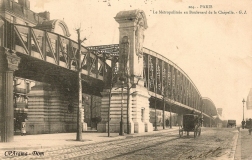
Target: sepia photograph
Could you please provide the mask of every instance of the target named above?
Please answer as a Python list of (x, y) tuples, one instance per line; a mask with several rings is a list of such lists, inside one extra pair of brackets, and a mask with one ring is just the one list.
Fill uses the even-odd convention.
[(103, 160), (184, 160), (191, 159), (206, 160), (252, 160), (252, 48), (252, 0), (224, 0), (220, 1), (204, 0), (87, 0), (0, 0), (0, 159), (60, 159)]

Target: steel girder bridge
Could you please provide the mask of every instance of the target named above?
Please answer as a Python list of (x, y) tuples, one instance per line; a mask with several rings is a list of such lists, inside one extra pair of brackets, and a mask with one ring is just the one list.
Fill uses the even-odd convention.
[[(143, 77), (145, 81), (144, 87), (148, 89), (149, 94), (151, 95), (150, 102), (150, 107), (154, 108), (156, 103), (157, 109), (162, 110), (171, 111), (175, 113), (182, 114), (189, 113), (193, 111), (196, 113), (205, 117), (212, 118), (212, 116), (216, 116), (217, 114), (216, 108), (213, 102), (208, 98), (202, 97), (200, 93), (195, 85), (188, 75), (178, 66), (176, 64), (165, 57), (149, 49), (144, 48), (143, 60), (144, 64), (143, 69)], [(116, 76), (117, 74), (117, 67), (119, 52), (119, 44), (111, 44), (113, 45), (91, 46), (87, 47), (90, 52), (97, 54), (101, 59), (105, 53), (107, 59), (111, 60), (111, 66), (115, 67), (113, 74)], [(164, 105), (164, 100), (165, 102), (165, 108)]]
[[(55, 79), (59, 81), (62, 86), (73, 88), (77, 87), (77, 74), (78, 58), (81, 58), (82, 64), (81, 62), (83, 85), (83, 92), (99, 95), (103, 88), (109, 87), (111, 79), (110, 80), (111, 74), (117, 75), (117, 66), (119, 54), (119, 44), (96, 46), (91, 46), (87, 47), (81, 46), (81, 57), (76, 56), (79, 51), (78, 46), (78, 42), (72, 40), (59, 34), (23, 25), (15, 24), (10, 23), (4, 20), (3, 35), (1, 36), (2, 40), (2, 47), (10, 51), (14, 51), (21, 59), (18, 70), (15, 72), (15, 76), (21, 77), (33, 80), (51, 83), (55, 83)], [(165, 111), (170, 111), (181, 114), (188, 113), (194, 110), (196, 113), (201, 114), (205, 117), (211, 118), (217, 114), (216, 108), (212, 102), (204, 104), (204, 100), (194, 83), (189, 77), (181, 68), (171, 61), (163, 56), (149, 49), (144, 48), (143, 63), (144, 61), (143, 72), (143, 77), (145, 81), (144, 85), (148, 90), (151, 96), (150, 101), (150, 107), (154, 108), (153, 104), (156, 103), (157, 109), (163, 109), (163, 100), (169, 107), (165, 107)], [(112, 73), (112, 68), (115, 67), (115, 68)], [(110, 60), (111, 64), (107, 65)]]
[(99, 95), (99, 93), (108, 81), (111, 68), (106, 62), (106, 54), (103, 54), (104, 57), (99, 56), (89, 51), (83, 46), (81, 46), (81, 57), (78, 57), (78, 42), (72, 40), (59, 34), (42, 30), (27, 26), (16, 24), (12, 24), (5, 20), (4, 26), (3, 39), (3, 43), (2, 47), (11, 52), (15, 52), (21, 59), (18, 70), (15, 71), (15, 76), (48, 83), (59, 83), (61, 85), (65, 85), (65, 88), (77, 88), (77, 79), (78, 59), (81, 58), (82, 77), (84, 86), (83, 88), (84, 92)]

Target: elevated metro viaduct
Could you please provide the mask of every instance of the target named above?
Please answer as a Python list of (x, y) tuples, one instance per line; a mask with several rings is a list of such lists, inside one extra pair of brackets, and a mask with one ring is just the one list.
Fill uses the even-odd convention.
[[(1, 142), (8, 142), (13, 140), (14, 128), (14, 110), (20, 112), (27, 112), (28, 115), (27, 128), (32, 134), (74, 131), (76, 129), (77, 93), (77, 68), (81, 64), (82, 74), (83, 93), (91, 95), (101, 96), (100, 113), (103, 121), (98, 125), (98, 131), (103, 132), (107, 131), (108, 114), (110, 117), (111, 132), (118, 132), (120, 119), (128, 123), (127, 128), (124, 124), (124, 130), (130, 129), (130, 133), (135, 133), (146, 132), (153, 130), (153, 126), (150, 122), (150, 108), (154, 108), (167, 111), (171, 111), (178, 114), (180, 118), (178, 124), (182, 121), (182, 115), (190, 112), (193, 110), (198, 114), (203, 116), (206, 121), (216, 115), (216, 109), (213, 103), (209, 99), (206, 104), (195, 85), (185, 72), (174, 63), (168, 59), (153, 51), (143, 47), (144, 31), (148, 27), (144, 12), (140, 10), (124, 11), (118, 13), (114, 19), (120, 24), (120, 28), (119, 44), (111, 45), (85, 47), (81, 45), (81, 55), (76, 54), (79, 52), (78, 43), (69, 38), (70, 34), (66, 24), (60, 20), (50, 20), (50, 15), (48, 12), (40, 13), (35, 13), (29, 9), (29, 0), (19, 0), (18, 3), (10, 0), (3, 0), (1, 4), (0, 37), (0, 84)], [(18, 84), (15, 83), (14, 77), (20, 77), (29, 80), (35, 81), (35, 86), (26, 89), (24, 93), (18, 94)], [(22, 107), (15, 105), (16, 96), (21, 97), (27, 101), (29, 105)], [(125, 76), (124, 85), (118, 78)], [(83, 103), (83, 122), (84, 120), (85, 107)], [(82, 63), (78, 64), (78, 58), (81, 58)]]

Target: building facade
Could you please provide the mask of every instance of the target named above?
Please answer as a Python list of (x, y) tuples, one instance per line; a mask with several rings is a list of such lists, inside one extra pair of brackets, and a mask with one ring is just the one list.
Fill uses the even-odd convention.
[[(77, 122), (77, 95), (73, 95), (68, 89), (61, 88), (60, 86), (50, 84), (40, 81), (36, 81), (16, 76), (14, 71), (13, 90), (14, 124), (14, 133), (19, 134), (22, 122), (26, 122), (26, 130), (27, 134), (53, 133), (66, 132), (72, 132), (76, 130)], [(61, 20), (56, 19), (50, 20), (50, 13), (46, 11), (45, 12), (37, 13), (30, 10), (30, 0), (0, 0), (0, 16), (3, 21), (5, 21), (22, 26), (28, 26), (60, 34), (66, 37), (70, 37), (70, 34), (66, 24)], [(82, 120), (84, 124), (84, 129), (91, 128), (96, 128), (97, 117), (100, 117), (100, 111), (99, 107), (102, 99), (98, 96), (94, 96), (83, 93), (83, 111)], [(25, 40), (27, 35), (21, 35), (25, 42)], [(31, 47), (34, 47), (34, 42), (32, 40)], [(56, 45), (51, 45), (54, 50)], [(4, 43), (2, 40), (0, 44)]]
[(247, 97), (246, 106), (247, 110), (252, 110), (252, 88), (251, 88)]
[[(136, 133), (153, 131), (153, 122), (161, 124), (164, 119), (171, 119), (170, 123), (174, 125), (181, 125), (182, 115), (194, 111), (199, 115), (204, 116), (206, 126), (210, 125), (212, 117), (217, 114), (215, 106), (210, 99), (203, 98), (195, 85), (186, 73), (177, 65), (161, 55), (147, 48), (143, 48), (144, 37), (144, 30), (148, 29), (145, 13), (141, 10), (120, 11), (115, 18), (120, 28), (119, 44), (111, 45), (83, 47), (79, 48), (77, 43), (69, 38), (70, 33), (64, 21), (57, 19), (50, 19), (50, 12), (36, 13), (30, 10), (30, 0), (1, 0), (0, 5), (1, 9), (0, 32), (1, 55), (0, 60), (0, 80), (0, 91), (4, 93), (0, 97), (1, 119), (2, 133), (11, 133), (11, 129), (3, 132), (3, 127), (12, 125), (4, 122), (15, 122), (15, 131), (19, 132), (21, 122), (26, 122), (26, 129), (28, 134), (71, 132), (76, 131), (77, 126), (78, 96), (77, 67), (80, 63), (83, 78), (82, 99), (81, 117), (85, 131), (88, 127), (95, 128), (100, 132), (107, 132), (109, 127), (111, 132), (117, 132), (121, 129)], [(18, 61), (10, 72), (6, 66), (6, 56), (14, 56)], [(117, 71), (116, 81), (112, 86), (113, 77), (113, 70)], [(161, 110), (176, 113), (163, 116)], [(111, 67), (104, 62), (111, 60)], [(127, 121), (127, 126), (121, 124)], [(82, 63), (76, 61), (82, 59)], [(76, 55), (79, 50), (80, 56)], [(100, 86), (99, 82), (105, 85)], [(15, 114), (12, 120), (12, 113)], [(9, 47), (6, 43), (10, 43)]]

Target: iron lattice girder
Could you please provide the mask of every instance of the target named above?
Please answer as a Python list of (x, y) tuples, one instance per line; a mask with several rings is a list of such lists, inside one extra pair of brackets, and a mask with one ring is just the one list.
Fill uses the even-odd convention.
[(89, 51), (90, 52), (100, 57), (104, 57), (105, 54), (105, 59), (107, 60), (111, 60), (115, 57), (117, 57), (118, 59), (119, 55), (119, 44), (110, 44), (112, 45), (108, 45), (94, 46), (90, 46), (86, 47)]
[[(152, 51), (145, 48), (144, 61), (144, 73), (146, 81), (146, 87), (148, 87), (148, 90), (154, 92), (161, 95), (165, 94), (167, 97), (167, 94), (170, 98), (172, 95), (174, 99), (179, 102), (187, 105), (193, 108), (200, 108), (201, 106), (201, 96), (199, 92), (196, 87), (186, 73), (175, 64), (166, 58)], [(195, 103), (191, 103), (189, 104), (187, 100), (186, 102), (187, 95), (190, 93), (184, 94), (185, 90), (189, 90), (192, 96), (189, 96), (194, 99), (193, 102)], [(168, 94), (166, 93), (168, 90)]]
[[(18, 53), (35, 58), (39, 60), (48, 62), (53, 64), (73, 71), (77, 71), (78, 61), (76, 60), (80, 57), (77, 57), (78, 49), (78, 43), (66, 37), (62, 36), (58, 34), (34, 28), (27, 26), (17, 24), (13, 24), (6, 21), (5, 25), (8, 30), (6, 30), (6, 34), (12, 33), (12, 38), (5, 38), (5, 47), (15, 50)], [(92, 53), (85, 47), (81, 45), (82, 73), (85, 75), (102, 80), (103, 81), (107, 81), (107, 75), (109, 74), (110, 68), (106, 63), (104, 58)]]
[[(50, 63), (73, 71), (77, 71), (78, 61), (77, 63), (78, 43), (68, 38), (55, 33), (45, 31), (22, 25), (13, 24), (6, 22), (6, 27), (4, 41), (4, 47), (6, 47), (15, 50), (21, 54), (35, 58), (38, 60), (45, 61)], [(176, 101), (195, 109), (199, 108), (201, 104), (200, 102), (202, 98), (198, 90), (192, 81), (185, 72), (174, 63), (168, 59), (157, 53), (146, 48), (144, 48), (144, 55), (143, 59), (145, 64), (143, 70), (144, 72), (145, 86), (149, 91), (151, 85), (155, 85), (155, 92), (160, 95), (164, 94), (166, 89)], [(92, 46), (87, 47), (81, 46), (82, 58), (82, 66), (83, 74), (104, 81), (109, 82), (108, 78), (112, 68), (106, 64), (106, 60), (112, 60), (116, 58), (115, 64), (118, 60), (119, 54), (119, 44), (110, 44), (112, 45)], [(184, 94), (182, 94), (184, 90), (188, 91)], [(150, 71), (152, 67), (152, 73)], [(153, 78), (150, 78), (151, 74)]]
[[(149, 92), (157, 92), (157, 96), (165, 95), (166, 97), (175, 99), (177, 103), (185, 106), (189, 106), (189, 108), (197, 110), (201, 110), (202, 104), (202, 98), (196, 86), (185, 72), (178, 66), (176, 64), (165, 57), (151, 50), (144, 48), (144, 54), (143, 59), (144, 63), (143, 74), (145, 81), (145, 87), (148, 88)], [(101, 57), (105, 56), (106, 60), (113, 60), (113, 58), (117, 58), (118, 61), (119, 53), (119, 44), (113, 44), (111, 45), (92, 46), (86, 47), (89, 51)], [(112, 63), (118, 63), (116, 61)]]

